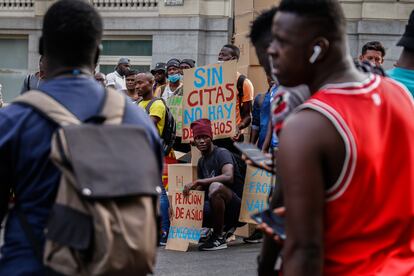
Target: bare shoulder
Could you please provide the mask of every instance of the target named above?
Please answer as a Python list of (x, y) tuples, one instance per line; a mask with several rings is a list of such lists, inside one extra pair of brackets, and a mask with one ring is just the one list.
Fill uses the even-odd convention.
[(331, 142), (336, 139), (340, 137), (338, 132), (330, 120), (322, 114), (316, 111), (309, 109), (304, 109), (290, 116), (285, 123), (281, 132), (281, 140), (284, 140), (290, 143), (294, 143), (297, 145), (303, 144), (320, 145)]

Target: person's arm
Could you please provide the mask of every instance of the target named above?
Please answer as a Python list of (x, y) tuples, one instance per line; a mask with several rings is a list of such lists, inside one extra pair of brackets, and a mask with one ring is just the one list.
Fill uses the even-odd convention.
[(161, 100), (157, 100), (153, 102), (150, 108), (149, 116), (150, 116), (156, 127), (163, 117), (165, 117), (165, 114), (166, 110), (165, 106)]
[[(188, 194), (189, 190), (196, 189), (200, 187), (204, 190), (209, 187), (211, 183), (216, 182), (222, 183), (223, 185), (230, 186), (234, 183), (234, 167), (238, 164), (234, 164), (234, 160), (231, 153), (226, 150), (224, 150), (217, 153), (217, 157), (218, 165), (217, 163), (218, 168), (221, 168), (221, 174), (215, 177), (211, 177), (197, 180), (192, 183), (189, 183), (184, 186), (184, 195)], [(201, 167), (202, 165), (201, 158), (198, 163), (198, 170), (199, 172), (203, 169)]]
[(106, 77), (107, 83), (106, 87), (116, 89), (115, 77), (113, 73), (109, 73)]
[(252, 118), (252, 122), (250, 139), (250, 143), (255, 144), (256, 144), (259, 136), (260, 126), (260, 108), (259, 99), (260, 95), (257, 95), (254, 101), (253, 107)]
[(287, 121), (281, 133), (280, 142), (281, 146), (278, 155), (278, 170), (283, 182), (283, 194), (286, 210), (286, 231), (287, 237), (284, 247), (284, 258), (283, 275), (322, 275), (324, 255), (323, 245), (325, 188), (332, 184), (326, 182), (329, 178), (330, 170), (324, 168), (325, 163), (334, 163), (343, 162), (343, 143), (338, 133), (332, 124), (324, 116), (314, 111), (306, 110), (300, 112)]
[(269, 151), (271, 144), (273, 136), (272, 122), (270, 118), (268, 123), (266, 137), (262, 147), (262, 151), (265, 152), (269, 152)]
[(243, 91), (244, 95), (243, 95), (240, 113), (241, 121), (241, 123), (237, 126), (239, 130), (249, 127), (250, 124), (252, 119), (251, 117), (252, 109), (252, 105), (254, 94), (254, 88), (250, 80), (246, 78), (243, 84)]
[(196, 180), (194, 184), (194, 189), (198, 186), (207, 187), (212, 183), (214, 182), (218, 182), (223, 184), (227, 186), (227, 185), (231, 185), (233, 183), (234, 175), (234, 168), (232, 164), (227, 164), (222, 167), (222, 174), (218, 176), (214, 177)]
[(249, 102), (243, 102), (240, 113), (241, 117), (241, 123), (237, 126), (239, 130), (242, 130), (248, 127), (250, 124), (252, 120), (251, 114), (252, 108), (252, 101), (247, 101)]

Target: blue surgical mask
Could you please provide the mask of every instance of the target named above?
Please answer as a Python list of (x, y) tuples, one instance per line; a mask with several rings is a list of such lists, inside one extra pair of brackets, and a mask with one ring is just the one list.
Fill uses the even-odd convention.
[(177, 73), (178, 74), (170, 75), (168, 77), (168, 81), (174, 83), (179, 82), (177, 81), (181, 80), (181, 74)]

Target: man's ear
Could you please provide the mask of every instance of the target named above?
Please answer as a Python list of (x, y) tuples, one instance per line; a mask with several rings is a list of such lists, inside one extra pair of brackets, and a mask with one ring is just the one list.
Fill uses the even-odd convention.
[(359, 61), (361, 61), (362, 63), (363, 59), (363, 55), (360, 55), (359, 57)]
[[(330, 46), (330, 42), (325, 38), (323, 37), (319, 37), (315, 39), (314, 39), (312, 43), (309, 48), (309, 59), (311, 59), (314, 61), (310, 63), (314, 63), (323, 59), (328, 51)], [(315, 50), (318, 50), (316, 54), (315, 52)]]

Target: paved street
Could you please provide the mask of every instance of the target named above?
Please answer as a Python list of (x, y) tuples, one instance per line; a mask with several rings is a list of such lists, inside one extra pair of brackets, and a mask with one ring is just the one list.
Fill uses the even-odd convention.
[(198, 251), (197, 247), (193, 245), (188, 252), (180, 252), (165, 250), (164, 248), (160, 248), (158, 253), (156, 270), (154, 274), (155, 276), (164, 275), (178, 276), (211, 275), (217, 274), (218, 275), (232, 276), (243, 275), (256, 275), (256, 259), (260, 250), (261, 244), (250, 245), (245, 243), (239, 238), (238, 240), (231, 242), (228, 249), (209, 252), (202, 252)]

